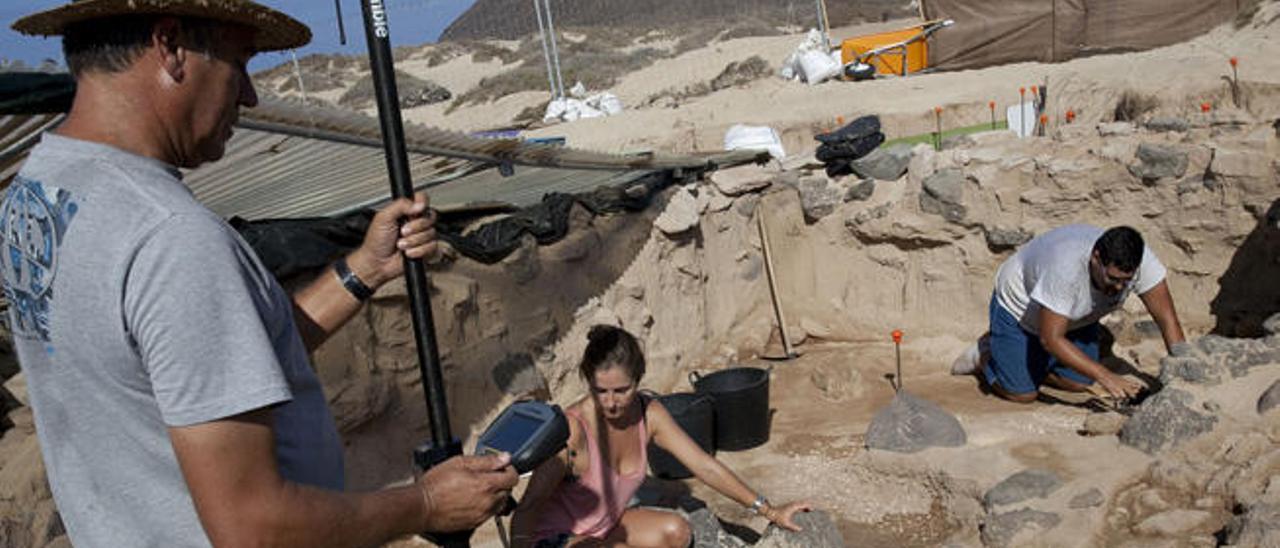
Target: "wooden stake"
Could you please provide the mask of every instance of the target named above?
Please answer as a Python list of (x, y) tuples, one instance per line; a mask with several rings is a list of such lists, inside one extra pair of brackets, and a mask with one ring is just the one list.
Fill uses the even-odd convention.
[(786, 360), (795, 357), (791, 344), (784, 313), (778, 289), (776, 283), (776, 277), (771, 256), (771, 251), (765, 223), (764, 205), (760, 204), (756, 207), (758, 229), (761, 241), (769, 288), (776, 319), (779, 329)]

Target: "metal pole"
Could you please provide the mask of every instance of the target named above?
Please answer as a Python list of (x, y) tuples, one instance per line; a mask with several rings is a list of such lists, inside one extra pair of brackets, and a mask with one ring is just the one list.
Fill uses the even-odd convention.
[[(362, 0), (362, 5), (371, 66), (375, 87), (379, 116), (393, 198), (412, 197), (413, 191), (404, 139), (403, 124), (399, 107), (389, 35), (388, 16), (383, 0)], [(453, 442), (444, 387), (427, 288), (425, 267), (422, 262), (404, 257), (405, 274), (410, 300), (411, 315), (428, 414), (432, 430), (432, 441), (436, 447), (447, 447)]]
[(549, 32), (552, 55), (556, 77), (558, 85), (559, 98), (566, 98), (563, 82), (563, 76), (561, 70), (558, 47), (556, 39), (556, 33), (553, 21), (550, 0), (544, 0), (544, 5), (546, 9), (546, 21)]
[(551, 58), (548, 43), (548, 37), (544, 24), (542, 10), (540, 0), (533, 0), (537, 20), (539, 28), (542, 49), (547, 67), (547, 74), (550, 90), (553, 100), (557, 98), (557, 89), (554, 78)]

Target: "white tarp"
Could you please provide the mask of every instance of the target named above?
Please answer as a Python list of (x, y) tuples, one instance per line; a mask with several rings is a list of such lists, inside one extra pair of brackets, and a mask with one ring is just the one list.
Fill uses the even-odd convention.
[(751, 126), (738, 124), (729, 128), (725, 134), (724, 145), (724, 150), (736, 150), (740, 149), (768, 151), (774, 158), (780, 161), (785, 158), (785, 153), (779, 136), (775, 130), (766, 126)]

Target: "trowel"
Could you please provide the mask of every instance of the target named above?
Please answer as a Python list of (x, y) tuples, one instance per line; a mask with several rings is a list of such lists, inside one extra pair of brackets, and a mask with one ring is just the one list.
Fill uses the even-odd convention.
[(867, 448), (906, 453), (913, 453), (933, 446), (956, 447), (966, 444), (967, 436), (959, 421), (951, 414), (932, 402), (912, 395), (904, 391), (901, 361), (902, 330), (894, 330), (891, 334), (895, 346), (896, 372), (893, 383), (895, 394), (891, 403), (874, 416), (866, 432), (865, 443)]

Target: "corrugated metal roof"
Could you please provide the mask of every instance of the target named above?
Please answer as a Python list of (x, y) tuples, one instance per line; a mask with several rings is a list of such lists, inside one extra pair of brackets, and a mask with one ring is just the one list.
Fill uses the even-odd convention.
[[(254, 219), (329, 216), (387, 201), (390, 191), (378, 120), (362, 114), (276, 101), (265, 101), (256, 108), (245, 110), (223, 159), (187, 172), (184, 180), (200, 201), (221, 216)], [(605, 184), (621, 184), (656, 170), (706, 170), (756, 161), (761, 152), (739, 151), (707, 156), (683, 156), (663, 154), (610, 154), (507, 139), (488, 139), (407, 123), (404, 131), (411, 175), (416, 188), (429, 188), (436, 207), (495, 201), (524, 206), (537, 202), (546, 192), (577, 192)], [(54, 127), (62, 115), (0, 116), (0, 183), (6, 184), (42, 131)], [(501, 177), (495, 167), (503, 164), (518, 167), (510, 177)]]

